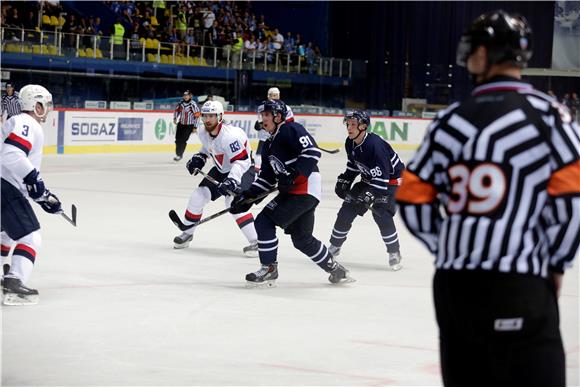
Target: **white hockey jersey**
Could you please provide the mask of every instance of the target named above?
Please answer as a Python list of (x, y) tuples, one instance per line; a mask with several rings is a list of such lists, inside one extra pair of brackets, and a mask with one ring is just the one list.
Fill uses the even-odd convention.
[(244, 174), (252, 165), (251, 154), (251, 148), (246, 133), (240, 128), (223, 122), (219, 125), (220, 129), (218, 135), (214, 137), (207, 132), (203, 126), (197, 131), (202, 144), (201, 153), (211, 156), (217, 169), (222, 173), (228, 173), (228, 177), (232, 178), (241, 184), (241, 179)]
[[(266, 141), (269, 137), (270, 139), (270, 133), (265, 130), (260, 130), (258, 134), (258, 140), (261, 141)], [(294, 121), (294, 117), (293, 112), (290, 106), (286, 105), (287, 109), (287, 113), (285, 121), (286, 123)], [(261, 117), (259, 117), (259, 120), (261, 120)]]
[(40, 171), (43, 153), (44, 133), (41, 125), (32, 117), (28, 113), (23, 113), (12, 117), (2, 126), (2, 140), (1, 177), (20, 190), (26, 198), (28, 193), (23, 180), (33, 169)]

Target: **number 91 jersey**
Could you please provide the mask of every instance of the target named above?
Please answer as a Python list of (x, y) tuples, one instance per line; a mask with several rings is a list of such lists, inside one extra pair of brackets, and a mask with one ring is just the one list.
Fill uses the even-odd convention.
[(201, 153), (211, 156), (217, 169), (222, 173), (229, 173), (228, 177), (235, 179), (239, 184), (243, 175), (252, 165), (251, 154), (251, 148), (245, 133), (241, 128), (222, 122), (219, 126), (219, 131), (217, 136), (213, 136), (202, 127), (197, 131), (202, 145)]
[(30, 173), (33, 169), (40, 170), (42, 160), (44, 140), (44, 134), (41, 125), (32, 117), (29, 114), (23, 113), (12, 117), (2, 126), (2, 158), (1, 177), (17, 188), (27, 197), (28, 193), (26, 187), (23, 182), (24, 177)]

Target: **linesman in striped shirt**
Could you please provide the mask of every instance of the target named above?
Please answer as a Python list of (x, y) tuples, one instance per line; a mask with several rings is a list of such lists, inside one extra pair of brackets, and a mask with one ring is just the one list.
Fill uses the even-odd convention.
[(523, 17), (496, 11), (478, 17), (462, 37), (457, 50), (457, 65), (466, 66), (476, 85), (469, 98), (440, 112), (428, 128), (425, 138), (403, 175), (403, 182), (396, 195), (403, 220), (413, 235), (423, 242), (436, 257), (436, 270), (433, 284), (435, 308), (439, 331), (442, 374), (444, 386), (565, 386), (565, 357), (559, 327), (558, 297), (564, 271), (570, 268), (580, 245), (580, 133), (566, 108), (555, 100), (521, 81), (521, 70), (531, 58), (531, 29)]
[(201, 115), (199, 107), (192, 99), (192, 93), (188, 90), (186, 90), (183, 95), (183, 100), (179, 102), (174, 112), (174, 122), (177, 126), (175, 140), (176, 147), (175, 150), (176, 156), (174, 157), (174, 161), (180, 161), (186, 148), (187, 142), (191, 134), (196, 131), (200, 115)]
[(17, 115), (21, 113), (21, 107), (18, 94), (15, 90), (13, 84), (7, 82), (6, 87), (6, 94), (2, 96), (1, 105), (1, 117), (3, 118), (6, 113), (6, 120), (10, 119), (13, 116)]

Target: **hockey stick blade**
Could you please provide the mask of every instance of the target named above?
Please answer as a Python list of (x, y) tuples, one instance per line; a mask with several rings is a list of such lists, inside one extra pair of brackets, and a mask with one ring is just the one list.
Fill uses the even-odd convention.
[(74, 226), (76, 227), (77, 225), (76, 221), (77, 217), (77, 209), (75, 205), (73, 204), (71, 208), (71, 216), (69, 217), (64, 211), (60, 213), (62, 217)]
[(183, 223), (178, 215), (175, 210), (170, 210), (169, 213), (169, 217), (175, 225), (176, 226), (182, 231), (184, 231), (189, 229), (194, 226), (188, 226)]
[(331, 154), (335, 154), (339, 152), (340, 150), (339, 148), (330, 150), (318, 147), (318, 149), (324, 152)]

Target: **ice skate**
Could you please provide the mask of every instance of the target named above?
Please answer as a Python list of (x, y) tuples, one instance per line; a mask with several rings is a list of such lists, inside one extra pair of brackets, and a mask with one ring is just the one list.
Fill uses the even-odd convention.
[(252, 242), (251, 243), (251, 244), (243, 248), (243, 253), (246, 257), (255, 258), (253, 257), (258, 257), (258, 242), (256, 241)]
[(247, 282), (246, 287), (251, 288), (276, 287), (276, 281), (278, 277), (277, 262), (269, 265), (262, 265), (260, 269), (252, 273), (246, 274), (246, 280)]
[(333, 258), (337, 258), (340, 255), (341, 247), (338, 247), (331, 244), (328, 248), (328, 252), (332, 255)]
[(4, 286), (3, 285), (4, 277), (5, 276), (9, 273), (10, 269), (10, 264), (6, 263), (4, 264), (3, 265), (3, 271), (2, 278), (0, 282), (0, 287)]
[(182, 159), (182, 156), (178, 156), (176, 155), (173, 159), (173, 161), (178, 162)]
[(4, 296), (3, 303), (5, 305), (33, 305), (38, 303), (39, 298), (39, 294), (37, 290), (29, 288), (23, 285), (20, 279), (16, 278), (9, 277), (5, 277), (3, 281), (3, 292)]
[(189, 247), (190, 243), (193, 239), (193, 235), (185, 232), (184, 232), (180, 235), (175, 237), (173, 241), (174, 241), (174, 249), (183, 249)]
[(349, 271), (340, 264), (336, 263), (334, 268), (330, 271), (330, 275), (328, 279), (332, 284), (349, 283), (357, 281), (355, 279), (349, 276)]
[(389, 253), (389, 262), (388, 260), (389, 269), (393, 271), (397, 271), (401, 269), (402, 268), (401, 261), (401, 256), (399, 251), (393, 253)]

